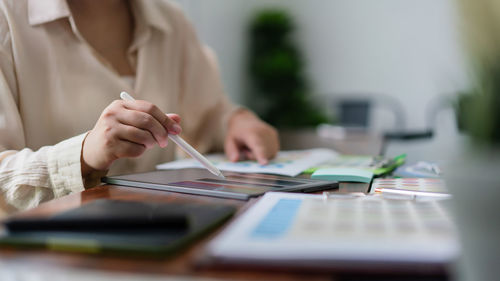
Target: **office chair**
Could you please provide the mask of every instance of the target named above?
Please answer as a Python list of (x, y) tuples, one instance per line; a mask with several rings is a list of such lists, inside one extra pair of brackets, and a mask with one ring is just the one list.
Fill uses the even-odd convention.
[(370, 113), (375, 108), (385, 109), (394, 115), (394, 129), (383, 132), (383, 141), (381, 155), (385, 154), (389, 142), (394, 141), (407, 141), (432, 139), (434, 135), (434, 125), (437, 113), (442, 109), (449, 106), (449, 100), (439, 97), (431, 101), (430, 106), (427, 106), (426, 115), (427, 119), (426, 124), (426, 129), (420, 130), (410, 130), (406, 129), (406, 114), (400, 101), (396, 98), (380, 94), (373, 95), (361, 94), (353, 94), (349, 95), (343, 95), (336, 99), (334, 106), (337, 110), (339, 124), (347, 128), (352, 128), (364, 130), (368, 129), (370, 121)]

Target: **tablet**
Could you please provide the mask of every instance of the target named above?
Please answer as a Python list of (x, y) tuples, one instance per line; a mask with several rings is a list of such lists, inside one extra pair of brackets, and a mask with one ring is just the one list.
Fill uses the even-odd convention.
[(244, 200), (261, 195), (269, 191), (294, 192), (311, 192), (329, 189), (338, 188), (338, 183), (333, 181), (310, 180), (310, 179), (288, 177), (265, 174), (252, 174), (246, 173), (224, 172), (226, 179), (221, 179), (213, 175), (204, 169), (192, 169), (170, 170), (161, 170), (143, 173), (106, 177), (102, 179), (103, 183), (135, 187), (161, 190), (184, 193)]

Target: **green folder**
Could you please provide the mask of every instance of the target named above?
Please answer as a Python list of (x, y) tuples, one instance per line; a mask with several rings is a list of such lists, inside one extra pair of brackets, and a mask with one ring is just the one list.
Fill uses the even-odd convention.
[(374, 177), (382, 176), (388, 174), (393, 171), (398, 167), (404, 164), (406, 158), (406, 154), (401, 154), (391, 159), (377, 156), (375, 157), (371, 156), (351, 155), (341, 155), (339, 159), (336, 159), (334, 163), (326, 163), (326, 164), (310, 168), (302, 172), (305, 174), (313, 174), (316, 170), (320, 169), (331, 168), (350, 168), (363, 169), (369, 171), (373, 173)]

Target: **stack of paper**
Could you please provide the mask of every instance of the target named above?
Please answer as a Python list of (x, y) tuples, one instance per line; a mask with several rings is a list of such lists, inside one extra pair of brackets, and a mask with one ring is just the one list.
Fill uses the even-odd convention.
[[(280, 151), (277, 156), (266, 165), (261, 165), (254, 161), (249, 161), (231, 162), (222, 154), (212, 155), (208, 155), (207, 159), (219, 169), (224, 171), (228, 171), (244, 173), (256, 173), (273, 174), (291, 176), (297, 176), (305, 170), (311, 167), (319, 165), (327, 161), (337, 158), (339, 153), (329, 149), (317, 148), (319, 149), (286, 151)], [(156, 169), (174, 169), (197, 168), (204, 168), (201, 164), (194, 159), (189, 158), (157, 165)]]

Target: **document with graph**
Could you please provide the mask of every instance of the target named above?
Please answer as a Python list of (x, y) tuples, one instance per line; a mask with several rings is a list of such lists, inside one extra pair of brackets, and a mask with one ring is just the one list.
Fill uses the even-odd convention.
[[(275, 158), (270, 161), (267, 165), (261, 165), (255, 161), (247, 161), (231, 162), (222, 154), (207, 155), (207, 159), (219, 169), (224, 171), (228, 171), (244, 173), (257, 173), (272, 174), (290, 176), (296, 176), (307, 169), (338, 157), (338, 153), (331, 149), (317, 148), (318, 149), (300, 150), (280, 151)], [(173, 169), (198, 168), (202, 168), (201, 164), (196, 160), (191, 158), (184, 159), (157, 165), (156, 168), (160, 170)]]

